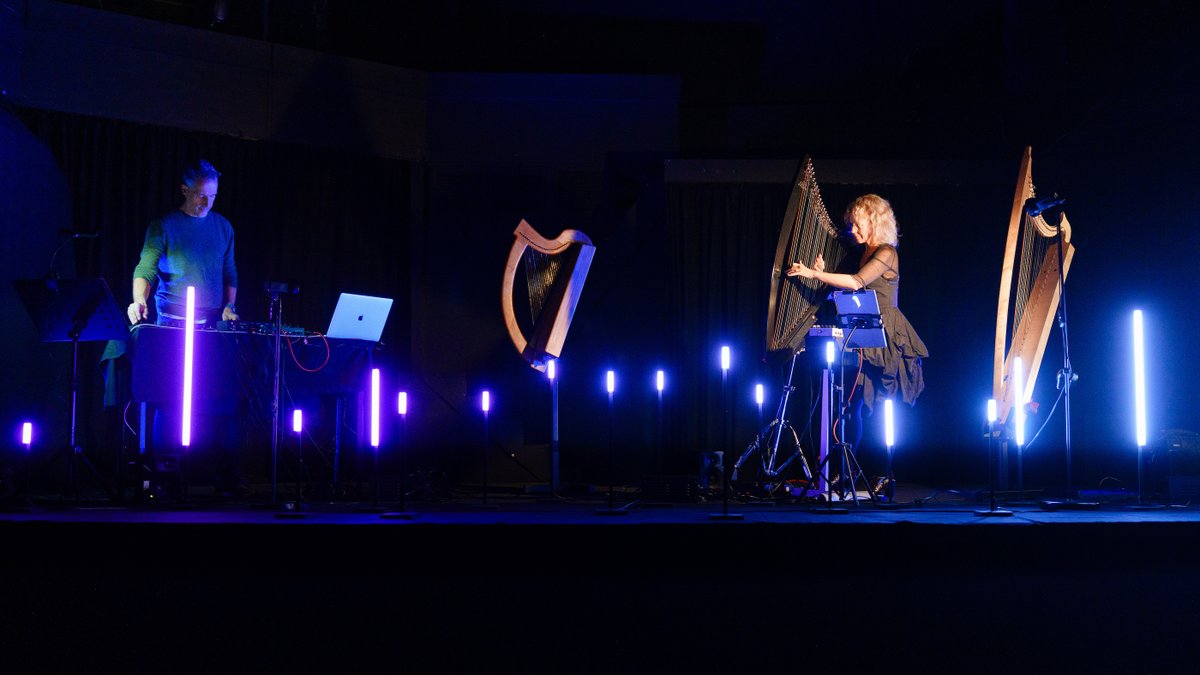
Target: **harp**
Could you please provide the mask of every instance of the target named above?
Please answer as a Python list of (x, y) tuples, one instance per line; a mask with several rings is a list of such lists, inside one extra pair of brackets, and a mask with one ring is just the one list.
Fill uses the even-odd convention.
[[(1071, 243), (1071, 227), (1065, 215), (1060, 213), (1058, 225), (1050, 225), (1042, 215), (1030, 216), (1026, 208), (1026, 202), (1036, 196), (1031, 173), (1031, 148), (1027, 147), (1022, 158), (1010, 218), (1001, 273), (995, 340), (993, 380), (993, 396), (997, 403), (998, 421), (1003, 424), (1014, 406), (1027, 400), (1036, 379), (1060, 297), (1060, 252), (1063, 282), (1066, 278), (1075, 251)], [(1014, 360), (1021, 357), (1025, 371), (1023, 392), (1016, 392), (1011, 388)], [(1058, 236), (1061, 232), (1061, 252)]]
[[(548, 359), (559, 357), (595, 251), (592, 241), (581, 231), (567, 229), (551, 240), (543, 237), (523, 219), (514, 232), (515, 239), (505, 267), (502, 288), (502, 306), (505, 324), (514, 345), (523, 358), (534, 368), (544, 371)], [(517, 291), (527, 291), (530, 312), (528, 322), (514, 310)], [(526, 284), (522, 289), (517, 283), (517, 276), (524, 267)]]
[(811, 160), (806, 156), (798, 170), (780, 231), (771, 274), (766, 341), (767, 352), (774, 352), (786, 349), (795, 352), (800, 349), (810, 328), (815, 324), (817, 311), (829, 292), (829, 287), (813, 280), (785, 277), (786, 269), (796, 260), (810, 265), (818, 254), (823, 255), (826, 270), (836, 269), (848, 251), (822, 200)]

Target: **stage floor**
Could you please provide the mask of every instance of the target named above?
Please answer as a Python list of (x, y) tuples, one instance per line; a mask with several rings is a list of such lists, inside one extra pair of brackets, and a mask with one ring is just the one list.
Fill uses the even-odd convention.
[(716, 520), (723, 503), (656, 505), (617, 498), (624, 515), (599, 515), (609, 504), (603, 493), (562, 500), (523, 495), (468, 496), (450, 501), (410, 503), (411, 519), (393, 519), (363, 503), (312, 504), (304, 515), (252, 503), (221, 503), (201, 497), (182, 507), (118, 508), (103, 503), (42, 505), (29, 511), (0, 513), (5, 611), (0, 614), (0, 641), (16, 647), (67, 642), (63, 648), (5, 652), (17, 671), (75, 671), (83, 662), (139, 670), (332, 670), (386, 663), (417, 672), (676, 672), (696, 669), (747, 672), (839, 669), (951, 672), (1184, 672), (1196, 669), (1191, 645), (1200, 630), (1200, 507), (1137, 508), (1112, 502), (1093, 509), (1045, 508), (1033, 502), (1009, 503), (1012, 517), (979, 517), (977, 497), (907, 486), (897, 496), (910, 503), (896, 508), (846, 505), (846, 514), (827, 513), (822, 505), (729, 503), (742, 520)]
[(649, 499), (634, 488), (619, 486), (610, 499), (605, 485), (550, 495), (545, 486), (493, 485), (485, 500), (480, 486), (459, 486), (446, 496), (435, 499), (410, 498), (402, 509), (397, 499), (362, 500), (306, 498), (297, 509), (294, 485), (278, 485), (273, 503), (270, 484), (255, 485), (250, 496), (238, 498), (214, 496), (210, 486), (201, 486), (169, 504), (127, 496), (119, 503), (95, 493), (75, 501), (61, 494), (40, 494), (26, 501), (9, 500), (7, 508), (0, 504), (0, 522), (93, 523), (297, 524), (556, 525), (659, 525), (720, 523), (728, 512), (731, 522), (797, 525), (821, 523), (870, 524), (1011, 525), (1107, 523), (1200, 523), (1200, 505), (1163, 502), (1148, 495), (1140, 505), (1136, 491), (1080, 492), (1074, 500), (1049, 497), (1039, 490), (996, 492), (995, 510), (1011, 515), (1000, 517), (980, 515), (992, 510), (991, 492), (979, 487), (947, 489), (901, 483), (895, 489), (894, 502), (873, 501), (864, 489), (843, 500), (820, 497), (759, 499), (739, 493), (723, 503), (719, 491), (690, 501)]
[(936, 495), (923, 502), (873, 503), (867, 500), (836, 503), (816, 502), (795, 503), (731, 500), (727, 505), (718, 499), (703, 503), (664, 503), (616, 498), (610, 511), (607, 498), (515, 498), (496, 495), (485, 501), (480, 497), (432, 503), (407, 503), (403, 511), (397, 502), (341, 502), (305, 503), (298, 509), (284, 497), (275, 507), (265, 502), (237, 501), (198, 497), (174, 504), (154, 505), (121, 505), (95, 500), (78, 503), (65, 499), (39, 500), (28, 506), (0, 511), (0, 523), (75, 524), (315, 525), (444, 526), (464, 525), (571, 526), (770, 524), (791, 526), (844, 524), (881, 526), (891, 524), (918, 525), (995, 526), (1152, 523), (1200, 525), (1200, 506), (1152, 504), (1088, 502), (1053, 500), (1014, 500), (997, 502), (996, 513), (989, 517), (990, 503), (956, 498), (941, 500)]

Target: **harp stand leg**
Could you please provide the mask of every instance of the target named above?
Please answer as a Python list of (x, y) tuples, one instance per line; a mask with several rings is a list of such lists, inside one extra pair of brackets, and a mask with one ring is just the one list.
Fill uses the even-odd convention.
[[(795, 460), (799, 459), (806, 479), (812, 484), (813, 473), (803, 452), (795, 431), (786, 418), (786, 411), (790, 395), (795, 390), (792, 384), (796, 362), (800, 352), (794, 352), (791, 359), (787, 382), (784, 387), (774, 420), (764, 430), (761, 420), (761, 407), (759, 411), (759, 433), (732, 467), (731, 481), (737, 481), (739, 469), (756, 451), (760, 455), (760, 469), (758, 487), (768, 497), (778, 490), (780, 483), (776, 481)], [(776, 465), (780, 442), (785, 430), (790, 431), (794, 444), (794, 451), (787, 459)]]

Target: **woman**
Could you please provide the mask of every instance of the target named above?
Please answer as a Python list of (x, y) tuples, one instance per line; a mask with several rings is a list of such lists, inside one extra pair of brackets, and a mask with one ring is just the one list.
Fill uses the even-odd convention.
[(823, 258), (819, 255), (810, 267), (796, 261), (787, 271), (788, 276), (812, 279), (835, 288), (852, 290), (869, 289), (876, 291), (888, 343), (886, 347), (862, 349), (863, 374), (849, 403), (854, 412), (855, 446), (861, 434), (861, 407), (864, 403), (873, 412), (875, 401), (888, 398), (898, 399), (912, 405), (924, 388), (921, 360), (929, 355), (926, 346), (898, 307), (899, 269), (897, 246), (898, 236), (896, 218), (888, 201), (873, 193), (857, 198), (845, 211), (844, 219), (862, 253), (847, 255), (840, 271), (825, 272)]

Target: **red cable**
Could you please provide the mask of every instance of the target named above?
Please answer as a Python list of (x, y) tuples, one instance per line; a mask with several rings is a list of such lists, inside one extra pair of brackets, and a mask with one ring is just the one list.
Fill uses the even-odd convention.
[(299, 369), (305, 372), (314, 373), (319, 371), (327, 365), (331, 356), (331, 349), (327, 339), (324, 335), (320, 333), (314, 334), (322, 339), (326, 348), (326, 354), (324, 362), (315, 369), (310, 369), (303, 366), (297, 358), (294, 352), (292, 338), (288, 339), (289, 352), (294, 362)]
[[(861, 376), (863, 365), (862, 349), (852, 350), (858, 352), (859, 358), (859, 366), (849, 395), (846, 400), (848, 405), (853, 398), (853, 396), (857, 388), (858, 381)], [(837, 426), (838, 419), (835, 419), (833, 425), (833, 435), (835, 443), (841, 443), (841, 439), (838, 437), (837, 430)]]

